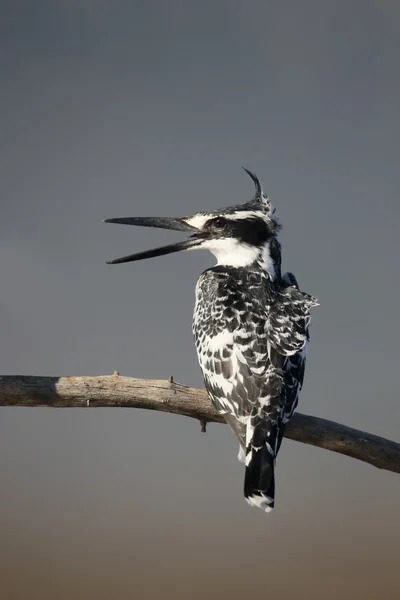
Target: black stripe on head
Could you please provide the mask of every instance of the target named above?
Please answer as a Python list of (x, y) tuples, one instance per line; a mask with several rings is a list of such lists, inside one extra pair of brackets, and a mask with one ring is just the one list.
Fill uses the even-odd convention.
[(263, 219), (249, 218), (250, 219), (245, 219), (234, 222), (234, 226), (236, 230), (236, 234), (235, 236), (243, 242), (255, 246), (262, 246), (271, 236), (271, 232), (267, 224)]
[(261, 218), (231, 219), (220, 216), (209, 220), (204, 227), (204, 231), (210, 232), (214, 238), (235, 238), (244, 243), (258, 247), (263, 245), (267, 240), (273, 236), (273, 233), (265, 220)]

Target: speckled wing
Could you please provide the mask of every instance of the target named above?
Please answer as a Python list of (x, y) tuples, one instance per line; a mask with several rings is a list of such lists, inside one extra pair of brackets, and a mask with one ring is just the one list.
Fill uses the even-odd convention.
[[(269, 361), (266, 343), (254, 347), (254, 325), (249, 323), (239, 330), (233, 330), (228, 322), (225, 330), (209, 337), (205, 341), (199, 331), (196, 341), (199, 362), (202, 371), (206, 389), (216, 410), (224, 415), (226, 420), (238, 437), (243, 447), (245, 447), (246, 425), (254, 405), (260, 396), (264, 383), (264, 372)], [(254, 359), (256, 351), (258, 360)]]
[[(245, 436), (245, 425), (255, 405), (258, 405), (260, 414), (275, 421), (280, 421), (280, 416), (286, 423), (296, 406), (299, 388), (302, 384), (304, 373), (305, 347), (308, 340), (309, 308), (317, 303), (314, 299), (298, 290), (297, 283), (292, 274), (285, 274), (287, 288), (283, 288), (271, 306), (265, 308), (265, 312), (258, 310), (256, 306), (250, 307), (249, 312), (236, 310), (234, 301), (228, 308), (221, 308), (222, 314), (217, 319), (211, 315), (204, 321), (194, 323), (194, 333), (198, 357), (204, 379), (205, 386), (216, 409), (225, 415), (226, 419), (243, 443)], [(211, 327), (211, 322), (224, 322), (224, 329)]]
[(299, 290), (297, 282), (292, 273), (285, 273), (282, 280), (287, 283), (287, 287), (283, 288), (270, 310), (267, 323), (267, 327), (269, 346), (269, 355), (272, 361), (278, 360), (282, 366), (284, 378), (285, 398), (282, 414), (283, 425), (289, 421), (298, 403), (298, 398), (303, 384), (307, 349), (309, 338), (310, 309), (318, 304), (315, 298)]
[(268, 339), (271, 345), (281, 354), (285, 356), (290, 356), (296, 354), (304, 348), (309, 340), (308, 331), (310, 320), (310, 308), (318, 304), (315, 298), (299, 290), (297, 283), (292, 273), (286, 273), (283, 280), (290, 283), (277, 294), (275, 301), (272, 305), (268, 314), (267, 327)]

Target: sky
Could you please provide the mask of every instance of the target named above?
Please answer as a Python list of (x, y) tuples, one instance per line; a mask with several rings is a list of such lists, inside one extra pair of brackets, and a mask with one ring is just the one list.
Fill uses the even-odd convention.
[[(400, 7), (394, 0), (315, 1), (163, 1), (21, 0), (0, 5), (0, 153), (1, 372), (5, 375), (107, 375), (117, 369), (121, 375), (175, 380), (191, 386), (203, 386), (190, 328), (197, 276), (215, 260), (206, 252), (181, 253), (127, 265), (109, 266), (104, 261), (180, 239), (179, 233), (104, 225), (102, 218), (123, 216), (180, 216), (250, 200), (254, 188), (241, 168), (242, 164), (259, 174), (282, 222), (283, 268), (294, 272), (303, 290), (319, 298), (320, 306), (313, 311), (306, 378), (298, 410), (399, 441), (400, 409), (398, 399), (399, 280), (400, 100)], [(197, 422), (183, 417), (131, 409), (48, 409), (0, 408), (0, 593), (5, 599), (66, 599), (240, 598), (272, 594), (279, 598), (374, 599), (385, 589), (389, 598), (399, 595), (400, 477), (324, 450), (284, 440), (277, 463), (276, 509), (270, 515), (248, 507), (242, 496), (243, 468), (236, 458), (237, 442), (227, 427), (211, 423), (205, 436)]]

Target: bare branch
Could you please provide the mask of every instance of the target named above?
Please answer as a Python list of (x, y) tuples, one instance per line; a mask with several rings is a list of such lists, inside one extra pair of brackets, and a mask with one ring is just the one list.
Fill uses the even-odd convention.
[[(167, 381), (161, 380), (146, 380), (123, 377), (116, 372), (111, 376), (87, 377), (47, 377), (25, 376), (0, 376), (0, 406), (11, 406), (32, 407), (36, 406), (59, 407), (130, 407), (161, 411), (183, 415), (199, 420), (204, 430), (207, 422), (225, 422), (213, 408), (204, 390), (187, 387), (174, 381), (172, 377)], [(320, 418), (296, 413), (287, 427), (285, 436), (290, 439), (340, 453), (368, 463), (378, 468), (400, 473), (400, 444), (389, 440)]]

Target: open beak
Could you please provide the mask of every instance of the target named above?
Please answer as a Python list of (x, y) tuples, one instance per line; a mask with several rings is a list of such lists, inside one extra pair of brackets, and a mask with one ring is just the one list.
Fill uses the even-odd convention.
[(116, 264), (130, 262), (158, 256), (166, 255), (171, 253), (189, 249), (200, 245), (203, 241), (200, 231), (187, 223), (184, 219), (179, 218), (157, 217), (130, 217), (126, 218), (121, 218), (105, 219), (104, 222), (109, 223), (125, 224), (146, 227), (151, 227), (189, 232), (193, 235), (181, 242), (145, 251), (108, 261), (107, 264)]

